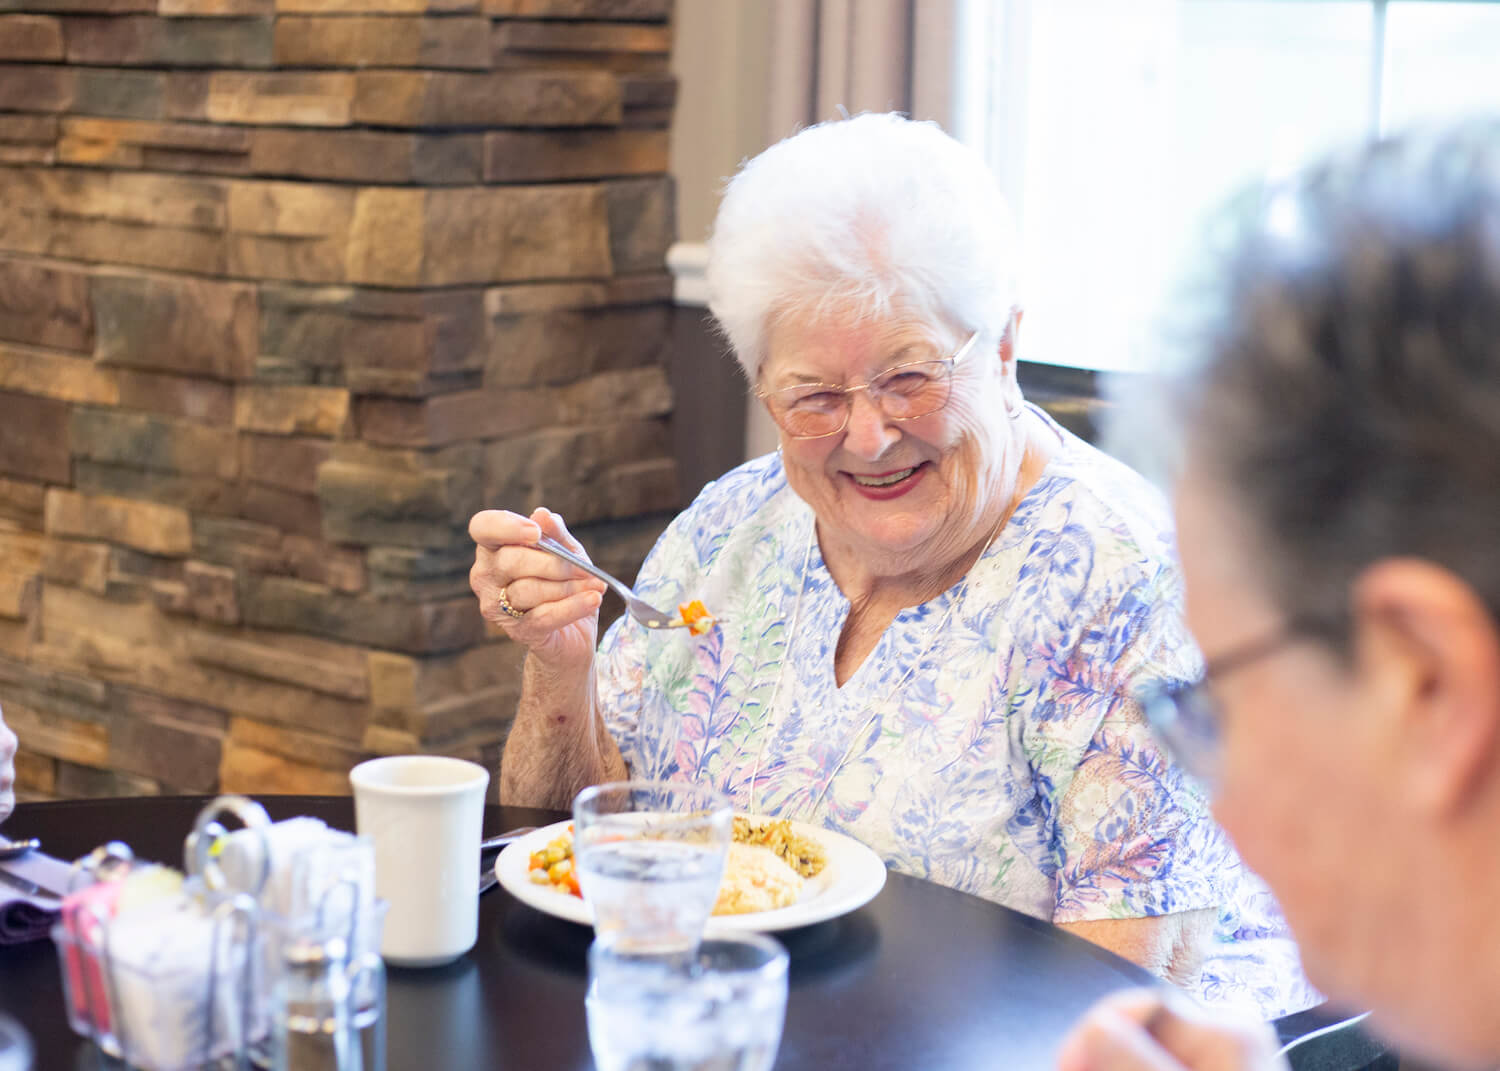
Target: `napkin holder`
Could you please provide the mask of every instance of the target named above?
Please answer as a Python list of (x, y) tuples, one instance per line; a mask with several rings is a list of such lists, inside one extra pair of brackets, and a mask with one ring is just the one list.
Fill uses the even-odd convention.
[[(189, 878), (178, 889), (133, 906), (121, 903), (131, 894), (131, 877), (140, 873), (127, 850), (98, 849), (76, 865), (53, 936), (59, 956), (69, 1023), (74, 1032), (93, 1040), (104, 1053), (145, 1071), (196, 1071), (207, 1066), (248, 1070), (250, 1046), (268, 1032), (262, 1002), (258, 999), (261, 937), (260, 911), (252, 894), (217, 890), (195, 871), (193, 852), (188, 853)], [(248, 800), (221, 797), (200, 813), (194, 835), (200, 835), (221, 812), (236, 813), (248, 829), (270, 824), (262, 808)]]
[[(311, 933), (338, 932), (356, 952), (354, 1013), (377, 1031), (383, 1029), (384, 987), (377, 950), (384, 904), (373, 897), (373, 873), (361, 873), (361, 852), (350, 849), (346, 871), (330, 870), (328, 858), (277, 860), (294, 870), (293, 884), (313, 872), (324, 881), (314, 898), (303, 881), (301, 896), (279, 897), (270, 892), (280, 877), (273, 866), (273, 830), (265, 810), (251, 800), (233, 796), (216, 799), (201, 811), (185, 844), (186, 879), (179, 892), (146, 905), (119, 910), (121, 895), (136, 868), (125, 845), (101, 847), (74, 866), (60, 920), (51, 932), (58, 950), (70, 1027), (128, 1066), (149, 1071), (198, 1071), (204, 1067), (244, 1069), (269, 1062), (271, 993), (280, 973), (285, 942)], [(219, 863), (232, 837), (238, 867), (230, 873)], [(230, 833), (221, 820), (232, 816), (244, 828)]]

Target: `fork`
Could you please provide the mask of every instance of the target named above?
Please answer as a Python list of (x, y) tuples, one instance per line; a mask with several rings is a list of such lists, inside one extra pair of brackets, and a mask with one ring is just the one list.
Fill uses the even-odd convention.
[(13, 840), (0, 833), (0, 860), (5, 860), (16, 858), (29, 852), (40, 848), (41, 844), (40, 840), (36, 838), (31, 838), (19, 840)]
[(661, 629), (690, 626), (678, 616), (664, 613), (639, 598), (630, 587), (550, 537), (543, 535), (535, 546), (572, 564), (608, 584), (624, 601), (630, 615), (648, 628)]

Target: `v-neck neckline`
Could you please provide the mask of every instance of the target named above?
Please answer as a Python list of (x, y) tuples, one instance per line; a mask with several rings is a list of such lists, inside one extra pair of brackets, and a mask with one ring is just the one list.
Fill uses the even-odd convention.
[[(816, 660), (818, 672), (825, 677), (831, 694), (843, 700), (861, 697), (867, 689), (864, 679), (874, 672), (867, 667), (884, 656), (895, 641), (893, 629), (910, 626), (915, 618), (943, 614), (951, 621), (963, 608), (951, 606), (950, 599), (967, 600), (970, 589), (969, 576), (1006, 547), (1031, 520), (1028, 505), (1049, 481), (1049, 475), (1068, 447), (1062, 429), (1045, 411), (1028, 403), (1048, 430), (1058, 437), (1058, 448), (1052, 451), (1034, 483), (1028, 488), (970, 568), (950, 586), (923, 603), (901, 608), (886, 626), (874, 646), (841, 686), (836, 679), (837, 642), (853, 605), (837, 583), (827, 565), (817, 535), (817, 517), (811, 506), (802, 500), (804, 519), (802, 527), (806, 565), (802, 573), (799, 600), (824, 588), (827, 594), (813, 597), (818, 601), (827, 598), (829, 623), (827, 657)], [(942, 636), (927, 644), (927, 654), (940, 646)], [(789, 644), (798, 644), (798, 635), (788, 637)]]
[[(868, 676), (879, 671), (868, 668), (889, 656), (889, 648), (899, 640), (898, 628), (911, 628), (919, 619), (952, 618), (961, 608), (953, 604), (952, 599), (966, 599), (970, 586), (966, 579), (987, 560), (998, 539), (989, 544), (966, 573), (953, 584), (925, 602), (901, 608), (882, 631), (875, 644), (842, 685), (838, 684), (836, 666), (838, 641), (853, 605), (835, 581), (824, 560), (816, 535), (816, 518), (813, 516), (806, 572), (803, 579), (803, 597), (823, 591), (814, 607), (814, 615), (828, 617), (826, 634), (831, 638), (826, 657), (817, 660), (818, 672), (825, 677), (831, 694), (842, 700), (858, 700), (868, 692)], [(937, 636), (928, 645), (928, 653), (937, 648), (942, 638)]]

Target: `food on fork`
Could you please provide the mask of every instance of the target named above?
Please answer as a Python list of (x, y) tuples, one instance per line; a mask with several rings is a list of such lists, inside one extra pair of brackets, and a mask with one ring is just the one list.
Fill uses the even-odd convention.
[(678, 608), (678, 616), (669, 623), (675, 626), (686, 626), (693, 635), (701, 635), (709, 631), (713, 628), (716, 619), (709, 614), (700, 600), (693, 600), (689, 602), (680, 604)]

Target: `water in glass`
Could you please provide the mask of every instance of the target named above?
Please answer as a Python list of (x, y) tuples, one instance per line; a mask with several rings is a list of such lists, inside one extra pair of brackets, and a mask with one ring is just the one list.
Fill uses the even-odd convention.
[(574, 803), (574, 850), (581, 890), (593, 913), (596, 933), (602, 943), (639, 953), (689, 953), (698, 943), (715, 901), (722, 876), (732, 822), (729, 800), (709, 790), (647, 782), (623, 782), (587, 788)]
[(787, 988), (787, 956), (779, 944), (766, 937), (749, 934), (730, 938), (704, 940), (694, 954), (639, 955), (596, 941), (590, 952), (590, 983), (586, 1004), (590, 1044), (598, 1071), (769, 1071), (775, 1060), (783, 1027)]
[(579, 857), (579, 879), (584, 895), (593, 906), (596, 934), (607, 943), (620, 942), (639, 951), (689, 950), (698, 942), (713, 906), (724, 868), (724, 851), (720, 847), (669, 840), (633, 839), (593, 846)]

